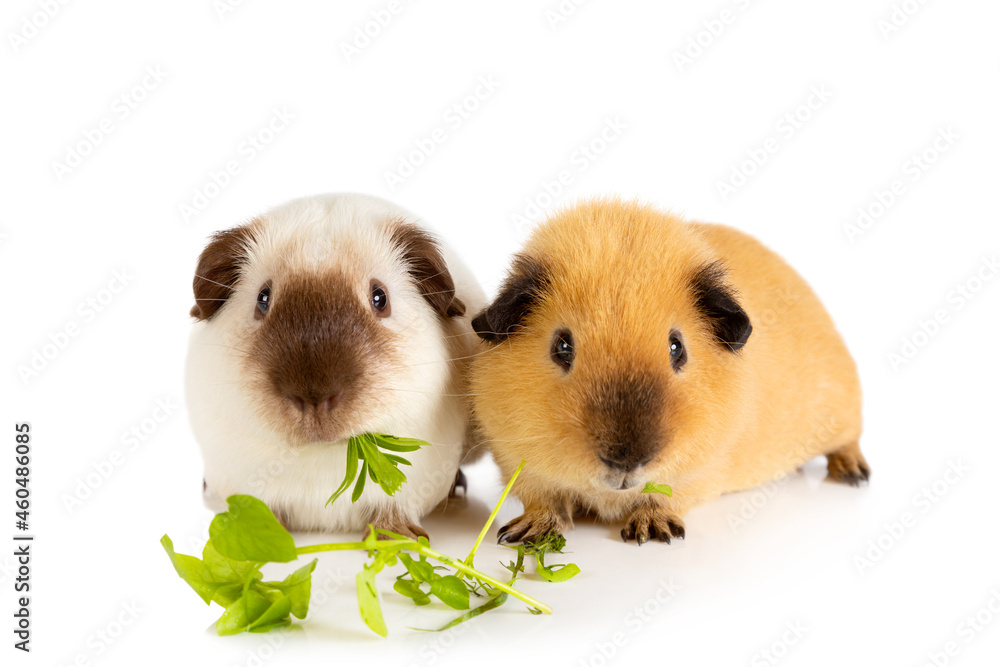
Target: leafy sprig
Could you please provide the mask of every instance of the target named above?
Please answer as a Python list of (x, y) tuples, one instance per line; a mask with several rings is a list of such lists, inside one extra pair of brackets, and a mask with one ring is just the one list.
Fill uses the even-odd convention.
[(647, 481), (641, 493), (659, 493), (672, 498), (672, 489), (669, 485), (656, 483), (649, 481)]
[[(218, 514), (212, 521), (202, 558), (176, 553), (168, 535), (160, 540), (177, 572), (207, 605), (214, 601), (226, 609), (215, 625), (220, 636), (242, 632), (264, 632), (291, 624), (291, 617), (302, 619), (307, 615), (315, 559), (280, 581), (263, 582), (262, 567), (270, 562), (290, 562), (306, 554), (334, 551), (355, 550), (366, 551), (370, 560), (356, 576), (357, 594), (360, 616), (372, 631), (384, 637), (388, 635), (375, 578), (386, 568), (401, 564), (406, 571), (397, 577), (393, 589), (418, 605), (430, 604), (432, 596), (451, 608), (469, 611), (440, 629), (452, 627), (498, 607), (512, 597), (527, 604), (532, 613), (552, 614), (552, 608), (514, 588), (526, 555), (535, 555), (540, 576), (551, 581), (564, 581), (579, 572), (575, 565), (545, 567), (543, 559), (546, 552), (560, 552), (565, 542), (564, 538), (537, 545), (519, 545), (517, 560), (506, 566), (512, 577), (505, 583), (475, 568), (472, 562), (480, 544), (523, 466), (523, 461), (503, 494), (467, 559), (459, 560), (433, 550), (425, 537), (416, 540), (371, 526), (365, 540), (296, 547), (293, 538), (263, 502), (250, 496), (236, 495), (228, 498), (229, 511)], [(470, 610), (472, 596), (488, 598), (484, 604)], [(404, 441), (393, 446), (413, 446)]]
[(177, 572), (207, 604), (215, 602), (226, 609), (215, 625), (219, 635), (228, 635), (246, 631), (263, 632), (289, 625), (292, 617), (305, 618), (310, 600), (311, 574), (316, 565), (316, 559), (298, 569), (280, 582), (263, 582), (260, 570), (266, 562), (290, 562), (298, 557), (292, 538), (263, 503), (248, 496), (232, 496), (229, 500), (229, 511), (216, 515), (209, 527), (210, 539), (203, 549), (202, 558), (175, 553), (170, 537), (163, 535), (161, 542)]
[(551, 552), (562, 554), (566, 543), (565, 537), (557, 533), (548, 533), (536, 542), (517, 546), (526, 555), (534, 557), (536, 561), (536, 573), (548, 582), (562, 582), (567, 581), (580, 573), (580, 569), (575, 563), (546, 565), (544, 559), (546, 554)]
[[(352, 481), (357, 478), (352, 494), (352, 502), (356, 502), (361, 496), (368, 478), (379, 485), (386, 494), (393, 496), (406, 480), (405, 474), (399, 469), (399, 465), (411, 465), (408, 460), (395, 454), (383, 453), (380, 449), (401, 453), (413, 452), (430, 443), (421, 440), (374, 433), (367, 433), (349, 438), (347, 449), (347, 465), (345, 479), (327, 501), (327, 505), (337, 500), (346, 490)], [(360, 475), (357, 473), (360, 465)]]

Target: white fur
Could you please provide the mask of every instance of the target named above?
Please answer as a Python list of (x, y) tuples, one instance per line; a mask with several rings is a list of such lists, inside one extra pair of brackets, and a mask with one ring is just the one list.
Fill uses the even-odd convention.
[[(416, 223), (416, 217), (386, 201), (364, 195), (340, 194), (294, 200), (261, 216), (263, 234), (248, 251), (249, 263), (225, 305), (209, 320), (196, 323), (190, 337), (187, 364), (187, 401), (192, 426), (203, 453), (209, 505), (219, 508), (226, 497), (238, 493), (251, 494), (291, 515), (293, 525), (317, 531), (361, 530), (379, 510), (393, 505), (398, 513), (415, 524), (446, 497), (455, 477), (468, 429), (467, 399), (450, 393), (465, 393), (464, 362), (452, 358), (472, 356), (477, 343), (468, 321), (485, 305), (485, 296), (465, 267), (442, 245), (442, 251), (456, 286), (456, 295), (466, 304), (466, 315), (444, 322), (417, 290), (384, 230), (385, 220), (394, 218)], [(405, 335), (404, 363), (393, 371), (394, 384), (381, 393), (378, 406), (355, 433), (378, 432), (426, 440), (433, 445), (406, 455), (413, 466), (401, 466), (408, 480), (392, 498), (369, 479), (360, 501), (352, 504), (349, 491), (328, 507), (324, 503), (345, 477), (346, 442), (292, 443), (269, 427), (259, 412), (259, 402), (240, 357), (256, 327), (254, 312), (259, 286), (276, 271), (307, 272), (336, 266), (358, 279), (358, 298), (366, 303), (369, 280), (374, 276), (388, 287), (392, 315), (378, 322)]]

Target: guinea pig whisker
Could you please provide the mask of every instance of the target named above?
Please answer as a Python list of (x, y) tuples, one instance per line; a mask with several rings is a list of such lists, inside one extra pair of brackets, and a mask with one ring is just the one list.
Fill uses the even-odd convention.
[[(486, 331), (485, 333), (491, 333), (497, 335), (513, 336), (518, 335), (524, 335), (528, 332), (523, 331), (501, 332)], [(453, 335), (443, 337), (446, 338), (451, 338), (467, 336), (470, 334), (476, 335), (474, 334), (476, 333), (471, 331)]]
[(413, 389), (408, 389), (396, 386), (389, 387), (381, 386), (370, 386), (366, 388), (368, 389), (376, 391), (386, 391), (390, 392), (401, 391), (412, 393), (415, 393), (431, 395), (435, 395), (435, 392), (430, 392)]
[(442, 290), (431, 292), (421, 292), (421, 296), (425, 296), (424, 297), (433, 295), (449, 293), (455, 293), (455, 290)]
[(216, 343), (204, 343), (202, 344), (219, 347), (232, 350), (239, 353), (245, 357), (250, 358), (251, 354), (247, 351), (242, 349), (227, 345)]
[(425, 277), (417, 281), (418, 285), (423, 283), (431, 280), (439, 276), (448, 272), (447, 267), (437, 273), (430, 276)]
[(376, 386), (367, 388), (376, 391), (403, 391), (428, 395), (432, 395), (446, 397), (465, 397), (476, 396), (479, 394), (465, 393), (443, 393), (433, 392), (411, 389), (407, 389), (400, 387), (383, 387)]
[(235, 291), (235, 288), (229, 285), (226, 285), (207, 278), (201, 275), (195, 274), (195, 277), (217, 285), (224, 287), (233, 291)]
[(487, 348), (489, 349), (470, 355), (426, 362), (421, 362), (416, 364), (404, 365), (400, 365), (399, 368), (411, 368), (424, 365), (440, 363), (448, 363), (456, 361), (471, 359), (486, 354), (496, 348)]

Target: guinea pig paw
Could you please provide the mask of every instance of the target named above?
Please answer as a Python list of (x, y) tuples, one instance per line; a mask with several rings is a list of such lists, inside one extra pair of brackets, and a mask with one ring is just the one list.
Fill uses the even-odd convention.
[(550, 533), (563, 533), (562, 523), (556, 515), (542, 510), (527, 512), (508, 523), (498, 530), (498, 544), (534, 543)]
[(856, 487), (868, 482), (871, 474), (871, 470), (860, 451), (856, 442), (827, 455), (828, 463), (828, 478), (834, 481), (847, 484)]
[(648, 541), (654, 539), (670, 544), (672, 538), (685, 539), (685, 529), (683, 523), (662, 508), (656, 507), (644, 507), (637, 510), (630, 516), (626, 525), (621, 532), (622, 539), (626, 542), (634, 538), (639, 546)]

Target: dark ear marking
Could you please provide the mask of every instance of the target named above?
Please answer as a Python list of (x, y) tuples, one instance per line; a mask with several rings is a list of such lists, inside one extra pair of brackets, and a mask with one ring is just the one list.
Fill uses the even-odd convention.
[(473, 329), (484, 340), (496, 343), (507, 339), (515, 328), (521, 325), (541, 296), (542, 292), (548, 283), (548, 274), (546, 268), (539, 261), (523, 255), (516, 255), (511, 270), (494, 302), (475, 317), (472, 322)]
[(443, 317), (447, 318), (464, 315), (465, 311), (465, 304), (456, 297), (454, 283), (438, 244), (432, 235), (412, 224), (398, 221), (391, 230), (391, 239), (402, 252), (409, 269), (409, 273), (420, 291), (429, 304)]
[(254, 226), (252, 222), (244, 225), (215, 233), (209, 243), (200, 255), (193, 282), (195, 304), (190, 312), (190, 316), (200, 320), (208, 319), (218, 311), (226, 302), (240, 276), (241, 270), (247, 259), (247, 248), (254, 240)]
[(695, 297), (696, 307), (708, 321), (712, 330), (718, 341), (734, 353), (744, 346), (752, 331), (752, 326), (746, 313), (738, 303), (736, 293), (726, 282), (726, 273), (721, 263), (715, 262), (702, 267), (692, 279), (692, 287)]

